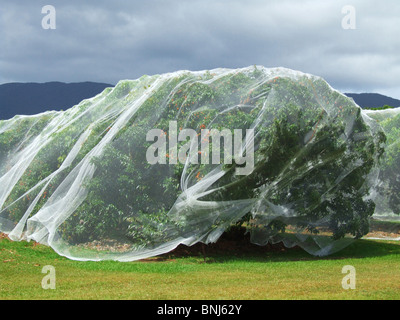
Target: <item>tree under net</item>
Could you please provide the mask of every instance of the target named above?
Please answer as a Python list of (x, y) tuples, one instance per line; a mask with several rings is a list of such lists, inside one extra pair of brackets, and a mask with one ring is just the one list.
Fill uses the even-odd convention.
[(283, 241), (287, 247), (298, 245), (313, 255), (324, 256), (342, 249), (352, 241), (368, 233), (370, 217), (379, 210), (390, 215), (399, 213), (397, 145), (385, 154), (387, 130), (396, 141), (398, 126), (385, 126), (365, 113), (353, 101), (332, 88), (322, 78), (283, 68), (266, 69), (260, 65), (241, 69), (218, 69), (197, 72), (183, 71), (123, 81), (64, 112), (48, 112), (34, 116), (17, 116), (10, 120), (0, 121), (0, 230), (14, 240), (33, 240), (50, 246), (61, 255), (78, 260), (112, 260), (132, 261), (169, 252), (180, 244), (192, 245), (198, 242), (213, 243), (232, 225), (242, 225), (250, 233), (252, 242), (261, 245)]

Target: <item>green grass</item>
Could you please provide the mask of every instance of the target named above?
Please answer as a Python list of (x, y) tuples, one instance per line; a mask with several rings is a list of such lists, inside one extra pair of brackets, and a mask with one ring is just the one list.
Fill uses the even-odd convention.
[[(312, 257), (300, 249), (293, 249), (280, 252), (272, 251), (241, 253), (237, 255), (231, 254), (209, 255), (205, 264), (201, 255), (192, 254), (188, 256), (169, 254), (157, 259), (133, 262), (116, 262), (112, 261), (92, 262), (73, 261), (59, 256), (49, 247), (25, 242), (12, 242), (7, 239), (0, 239), (0, 299), (235, 299), (400, 299), (400, 245), (396, 242), (364, 240), (358, 240), (341, 252), (325, 258)], [(56, 271), (56, 290), (42, 290), (41, 281), (44, 276), (41, 272), (44, 265), (53, 265)], [(341, 272), (344, 265), (353, 265), (356, 270), (356, 290), (343, 290), (341, 283), (344, 276)]]

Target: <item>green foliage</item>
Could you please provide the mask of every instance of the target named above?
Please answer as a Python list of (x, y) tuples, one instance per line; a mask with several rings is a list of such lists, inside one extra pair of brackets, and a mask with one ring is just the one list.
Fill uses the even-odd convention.
[(379, 188), (379, 191), (387, 202), (388, 207), (396, 214), (400, 214), (400, 161), (399, 157), (400, 151), (400, 114), (399, 114), (380, 121), (380, 124), (384, 130), (387, 138), (387, 146), (384, 155), (380, 164), (380, 179), (383, 181)]
[(373, 110), (383, 110), (396, 108), (388, 105), (383, 105), (385, 106), (377, 107), (366, 108), (364, 109)]

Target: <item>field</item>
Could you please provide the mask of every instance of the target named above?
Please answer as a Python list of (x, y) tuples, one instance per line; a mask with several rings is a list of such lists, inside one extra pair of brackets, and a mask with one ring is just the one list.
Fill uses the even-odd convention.
[[(203, 247), (199, 245), (190, 248), (181, 246), (173, 252), (162, 256), (135, 262), (117, 262), (113, 261), (91, 262), (80, 262), (67, 259), (56, 254), (51, 248), (31, 242), (12, 242), (3, 235), (0, 241), (0, 299), (128, 299), (147, 300), (166, 299), (170, 300), (215, 299), (350, 299), (400, 299), (400, 245), (396, 241), (358, 240), (341, 252), (325, 258), (312, 257), (299, 248), (287, 249), (281, 246), (258, 247), (253, 245), (247, 246), (225, 241), (225, 245)], [(44, 290), (41, 285), (44, 274), (41, 269), (47, 265), (54, 266), (56, 273), (56, 290)], [(342, 273), (342, 268), (346, 265), (352, 265), (356, 271), (356, 288), (345, 290), (342, 286), (342, 279), (347, 275)]]

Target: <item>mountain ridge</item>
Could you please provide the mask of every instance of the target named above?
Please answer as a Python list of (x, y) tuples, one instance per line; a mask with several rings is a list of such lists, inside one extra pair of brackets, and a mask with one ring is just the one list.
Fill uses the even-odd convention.
[(16, 115), (32, 115), (51, 110), (59, 111), (68, 109), (73, 106), (80, 103), (82, 100), (93, 97), (108, 87), (115, 87), (112, 84), (93, 82), (88, 81), (84, 82), (78, 82), (68, 83), (56, 81), (40, 83), (31, 82), (25, 83), (17, 82), (0, 84), (0, 120), (10, 119)]
[(365, 108), (377, 108), (385, 106), (383, 105), (388, 105), (394, 107), (400, 107), (400, 100), (387, 96), (377, 93), (343, 93), (347, 96), (353, 99), (360, 107)]
[[(32, 115), (51, 110), (59, 111), (68, 109), (85, 99), (90, 98), (98, 94), (108, 87), (113, 87), (116, 85), (105, 83), (88, 81), (67, 83), (58, 81), (43, 82), (45, 83), (29, 82), (15, 82), (0, 84), (0, 120), (6, 120), (18, 115)], [(400, 107), (400, 100), (376, 93), (343, 93), (347, 96), (353, 99), (361, 108), (378, 108), (387, 105), (395, 107)]]

